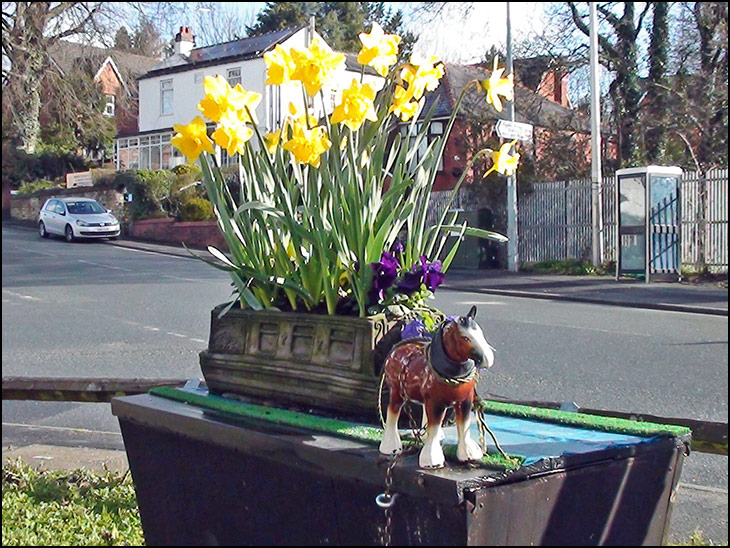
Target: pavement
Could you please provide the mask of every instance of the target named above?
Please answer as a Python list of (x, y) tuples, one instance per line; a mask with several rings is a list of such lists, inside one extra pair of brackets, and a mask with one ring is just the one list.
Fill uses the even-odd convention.
[[(728, 299), (727, 278), (702, 283), (668, 282), (647, 283), (631, 280), (618, 280), (609, 276), (577, 276), (515, 273), (493, 270), (460, 270), (450, 269), (442, 287), (453, 290), (518, 297), (574, 301), (624, 307), (642, 308), (724, 316), (728, 316)], [(66, 432), (47, 431), (40, 437), (35, 433), (33, 444), (25, 443), (20, 425), (3, 425), (3, 460), (21, 458), (28, 463), (47, 468), (72, 469), (82, 467), (97, 469), (107, 466), (111, 469), (126, 470), (127, 463), (120, 434), (97, 433), (66, 429)], [(132, 240), (123, 237), (116, 241), (107, 241), (108, 245), (133, 248), (138, 250), (193, 258), (184, 247)], [(3, 220), (3, 226), (31, 230), (35, 230), (35, 224)], [(208, 255), (206, 251), (196, 250), (202, 255)], [(15, 444), (7, 443), (8, 438)]]

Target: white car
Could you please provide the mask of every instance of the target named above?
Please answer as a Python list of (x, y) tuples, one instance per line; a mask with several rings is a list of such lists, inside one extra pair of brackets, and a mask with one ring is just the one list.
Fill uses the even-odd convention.
[(39, 213), (38, 225), (40, 237), (46, 238), (50, 235), (59, 235), (64, 237), (68, 242), (72, 242), (76, 239), (89, 238), (107, 238), (116, 239), (120, 233), (120, 225), (118, 220), (106, 209), (93, 199), (87, 198), (69, 198), (52, 198), (47, 200)]

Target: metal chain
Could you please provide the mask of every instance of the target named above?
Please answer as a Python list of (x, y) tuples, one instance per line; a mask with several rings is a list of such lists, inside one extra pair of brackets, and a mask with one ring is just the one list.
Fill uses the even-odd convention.
[(394, 454), (386, 469), (385, 480), (385, 491), (376, 497), (376, 504), (384, 509), (385, 521), (385, 525), (381, 531), (381, 544), (384, 546), (390, 546), (392, 539), (392, 507), (398, 494), (392, 492), (393, 478), (393, 471), (401, 455)]

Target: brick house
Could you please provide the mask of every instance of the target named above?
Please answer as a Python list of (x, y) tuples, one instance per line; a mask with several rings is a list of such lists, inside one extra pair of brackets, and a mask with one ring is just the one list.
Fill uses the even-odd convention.
[(93, 80), (98, 83), (105, 98), (104, 115), (115, 118), (118, 132), (129, 131), (136, 126), (137, 112), (137, 89), (136, 78), (159, 63), (159, 59), (111, 49), (107, 49), (65, 41), (58, 41), (50, 48), (49, 53), (52, 63), (63, 76), (81, 63), (86, 63), (94, 73)]
[[(567, 135), (590, 163), (590, 116), (571, 107), (567, 92), (567, 76), (564, 71), (540, 65), (532, 60), (515, 60), (515, 71), (517, 81), (514, 88), (515, 102), (515, 121), (531, 124), (534, 128), (532, 142), (519, 144), (522, 157), (541, 158), (547, 143), (557, 132)], [(437, 176), (433, 191), (452, 190), (461, 175), (470, 157), (470, 142), (474, 137), (473, 132), (478, 131), (485, 139), (493, 133), (497, 120), (508, 118), (506, 108), (500, 113), (486, 103), (483, 91), (471, 87), (466, 93), (444, 154), (442, 170)], [(474, 79), (484, 80), (488, 78), (491, 72), (485, 65), (458, 65), (446, 63), (445, 74), (437, 91), (430, 95), (422, 112), (426, 112), (435, 101), (439, 100), (431, 124), (430, 133), (435, 136), (441, 133), (456, 104), (458, 98), (465, 86)], [(605, 138), (604, 143), (604, 155), (615, 154), (615, 145)], [(521, 67), (524, 72), (522, 78), (518, 71)], [(549, 179), (551, 174), (541, 174)]]

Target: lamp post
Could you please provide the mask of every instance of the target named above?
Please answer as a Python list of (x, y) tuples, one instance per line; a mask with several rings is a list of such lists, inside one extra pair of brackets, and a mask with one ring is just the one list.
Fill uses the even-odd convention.
[(592, 181), (592, 260), (595, 268), (600, 268), (602, 261), (602, 191), (600, 113), (600, 66), (598, 62), (598, 34), (596, 8), (596, 2), (590, 2), (590, 52), (591, 96), (591, 157), (592, 167), (591, 171)]
[[(507, 245), (508, 255), (508, 270), (512, 272), (517, 272), (519, 265), (518, 237), (517, 216), (517, 179), (515, 174), (507, 177), (507, 233), (508, 241)], [(506, 2), (506, 74), (513, 74), (512, 46), (510, 8), (510, 3)], [(513, 122), (515, 118), (514, 101), (514, 95), (512, 101), (506, 102), (508, 120)]]

